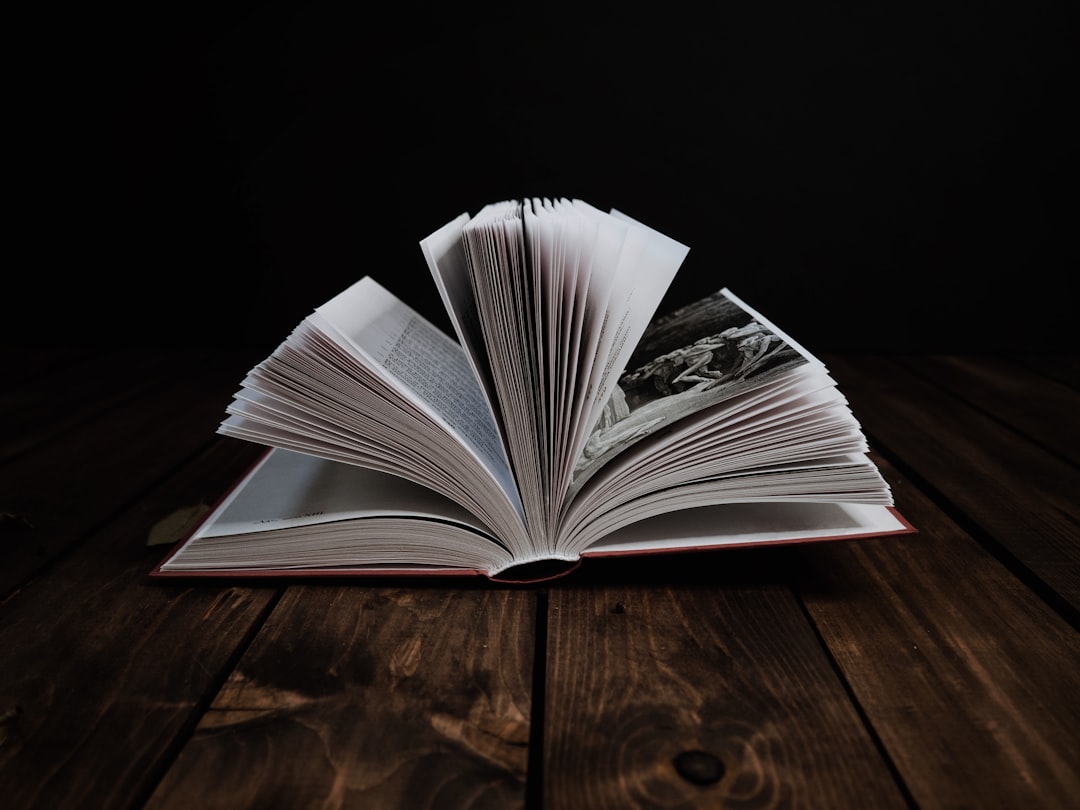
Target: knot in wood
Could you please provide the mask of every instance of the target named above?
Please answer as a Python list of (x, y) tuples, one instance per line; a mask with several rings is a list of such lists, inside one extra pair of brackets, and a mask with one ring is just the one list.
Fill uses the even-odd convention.
[(699, 750), (689, 750), (679, 754), (672, 760), (678, 774), (691, 783), (699, 785), (706, 785), (714, 783), (723, 777), (725, 770), (723, 763), (718, 757), (708, 752)]

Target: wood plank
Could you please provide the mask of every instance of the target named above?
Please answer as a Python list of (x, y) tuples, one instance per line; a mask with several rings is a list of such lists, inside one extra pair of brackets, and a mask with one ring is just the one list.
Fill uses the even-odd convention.
[(84, 347), (48, 345), (6, 345), (0, 345), (0, 368), (3, 372), (5, 385), (9, 390), (44, 376), (55, 375), (58, 371), (75, 366), (94, 355), (96, 350)]
[[(155, 385), (147, 386), (104, 411), (91, 410), (94, 415), (74, 428), (37, 445), (34, 451), (0, 467), (0, 513), (8, 517), (0, 525), (0, 595), (9, 591), (81, 541), (85, 532), (107, 520), (204, 447), (220, 438), (214, 434), (237, 383), (237, 361), (221, 353), (211, 355), (158, 358), (169, 373)], [(72, 408), (81, 407), (77, 399), (72, 399)]]
[(919, 808), (1077, 808), (1080, 784), (1080, 634), (1026, 587), (924, 495), (885, 463), (881, 464), (897, 495), (899, 508), (921, 531), (914, 536), (821, 545), (799, 549), (800, 596), (851, 689)]
[(166, 485), (143, 495), (116, 519), (90, 535), (82, 545), (0, 604), (0, 713), (8, 717), (0, 728), (0, 795), (6, 808), (130, 808), (140, 806), (173, 754), (177, 738), (194, 725), (196, 707), (206, 705), (278, 592), (272, 586), (240, 587), (211, 583), (197, 586), (149, 580), (148, 573), (166, 551), (161, 547), (146, 547), (151, 525), (179, 505), (199, 502), (210, 489), (220, 492), (253, 461), (253, 453), (241, 443), (222, 440)]
[(550, 593), (543, 795), (545, 808), (700, 807), (766, 807), (877, 808), (906, 807), (905, 800), (789, 589), (763, 580), (741, 584), (725, 575), (741, 560), (762, 558), (762, 553), (723, 552), (712, 556), (689, 555), (682, 561), (697, 568), (699, 585), (668, 585), (658, 576), (652, 584), (597, 584), (582, 588), (556, 587)]
[(1074, 354), (1058, 354), (1046, 353), (1033, 355), (1027, 354), (1012, 357), (1015, 361), (1071, 387), (1080, 391), (1080, 355)]
[(874, 445), (902, 468), (916, 471), (922, 482), (978, 532), (980, 541), (992, 546), (1019, 573), (1073, 620), (1080, 615), (1080, 488), (1080, 469), (1019, 434), (1002, 428), (1000, 422), (888, 360), (871, 356), (853, 356), (826, 360)]
[(174, 376), (176, 371), (156, 353), (128, 351), (94, 355), (68, 365), (59, 365), (19, 384), (8, 384), (0, 397), (0, 462), (11, 459), (86, 422), (131, 397)]
[(148, 810), (259, 807), (515, 808), (524, 806), (531, 705), (536, 596), (525, 590), (429, 587), (291, 586), (147, 805)]
[(928, 378), (977, 410), (992, 416), (1054, 453), (1074, 463), (1080, 462), (1080, 391), (1010, 361), (988, 356), (922, 356), (896, 358), (907, 368), (922, 377)]

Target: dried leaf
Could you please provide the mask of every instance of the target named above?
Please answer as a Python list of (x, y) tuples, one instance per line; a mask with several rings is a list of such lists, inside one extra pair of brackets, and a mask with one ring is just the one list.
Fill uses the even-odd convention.
[(147, 545), (151, 546), (172, 544), (186, 537), (210, 511), (210, 507), (204, 504), (185, 507), (176, 510), (153, 525), (149, 533)]

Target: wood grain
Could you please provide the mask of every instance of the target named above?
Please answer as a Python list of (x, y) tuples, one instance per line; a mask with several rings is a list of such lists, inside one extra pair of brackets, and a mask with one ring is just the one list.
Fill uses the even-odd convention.
[(160, 358), (145, 352), (115, 352), (87, 357), (72, 365), (45, 366), (38, 375), (19, 384), (9, 384), (0, 399), (0, 463), (13, 458), (76, 428), (82, 422), (104, 412), (149, 387), (160, 384), (173, 372)]
[(830, 366), (875, 446), (905, 470), (913, 470), (954, 513), (962, 515), (1014, 563), (1061, 600), (1071, 615), (1080, 615), (1080, 470), (1076, 466), (958, 398), (916, 376), (895, 363), (876, 357), (833, 359)]
[(524, 808), (773, 807), (1076, 810), (1080, 793), (1080, 616), (1076, 609), (1080, 540), (1075, 415), (1080, 412), (1076, 357), (826, 357), (865, 428), (915, 537), (588, 562), (569, 577), (534, 588), (443, 580), (188, 582), (147, 578), (168, 549), (146, 543), (165, 518), (215, 501), (261, 449), (213, 434), (246, 364), (211, 355), (172, 357), (150, 350), (123, 370), (80, 348), (71, 353), (1, 351), (10, 384), (1, 396), (0, 514), (16, 518), (0, 521), (0, 806), (5, 810), (215, 808)]
[(905, 807), (903, 797), (791, 593), (783, 586), (718, 584), (714, 587), (610, 586), (552, 590), (550, 600), (543, 796), (547, 808), (708, 807), (781, 808)]
[(148, 809), (268, 807), (507, 808), (524, 807), (530, 721), (536, 596), (522, 590), (350, 587), (291, 587), (216, 699), (148, 805)]
[(157, 373), (103, 409), (95, 399), (85, 401), (50, 378), (53, 397), (65, 400), (72, 411), (80, 413), (77, 429), (64, 429), (48, 436), (12, 463), (0, 465), (0, 512), (7, 517), (0, 524), (0, 594), (8, 592), (83, 540), (83, 533), (101, 525), (152, 488), (157, 482), (212, 441), (240, 372), (224, 358), (185, 356), (156, 357)]
[(988, 414), (1051, 452), (1075, 463), (1080, 460), (1080, 416), (1077, 412), (1077, 391), (1062, 383), (998, 357), (928, 356), (898, 358), (904, 366), (919, 376), (930, 380), (976, 410)]
[(275, 595), (274, 587), (231, 587), (227, 584), (187, 585), (154, 583), (147, 575), (166, 551), (145, 546), (148, 531), (161, 512), (202, 497), (208, 488), (222, 491), (251, 461), (251, 451), (223, 439), (173, 480), (147, 494), (119, 517), (87, 535), (80, 546), (0, 604), (0, 714), (9, 714), (0, 743), (0, 804), (12, 808), (127, 808), (139, 805), (169, 760), (177, 739), (193, 724), (196, 705), (207, 703)]
[(896, 485), (901, 511), (921, 529), (919, 535), (814, 546), (799, 550), (802, 600), (855, 696), (920, 808), (1076, 808), (1080, 787), (1080, 635), (980, 545), (952, 522), (926, 497), (886, 466), (888, 477)]
[(1065, 384), (1075, 390), (1080, 391), (1080, 355), (1071, 354), (1045, 353), (1041, 354), (1028, 354), (1012, 356), (1012, 360), (1029, 368)]

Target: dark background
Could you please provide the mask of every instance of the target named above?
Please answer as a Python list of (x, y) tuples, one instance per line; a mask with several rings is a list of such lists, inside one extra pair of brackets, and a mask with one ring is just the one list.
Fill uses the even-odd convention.
[(945, 0), (922, 8), (908, 3), (505, 3), (376, 4), (276, 3), (103, 5), (37, 19), (12, 33), (27, 49), (14, 78), (16, 101), (26, 103), (8, 124), (26, 140), (9, 154), (30, 182), (17, 188), (4, 336), (8, 342), (250, 347), (254, 356), (272, 349), (310, 310), (366, 273), (445, 325), (418, 241), (459, 213), (519, 195), (579, 197), (601, 208), (618, 208), (692, 247), (661, 311), (728, 286), (813, 351), (1076, 352), (1077, 186), (1074, 61), (1076, 34), (1071, 3), (1044, 1), (994, 5)]

